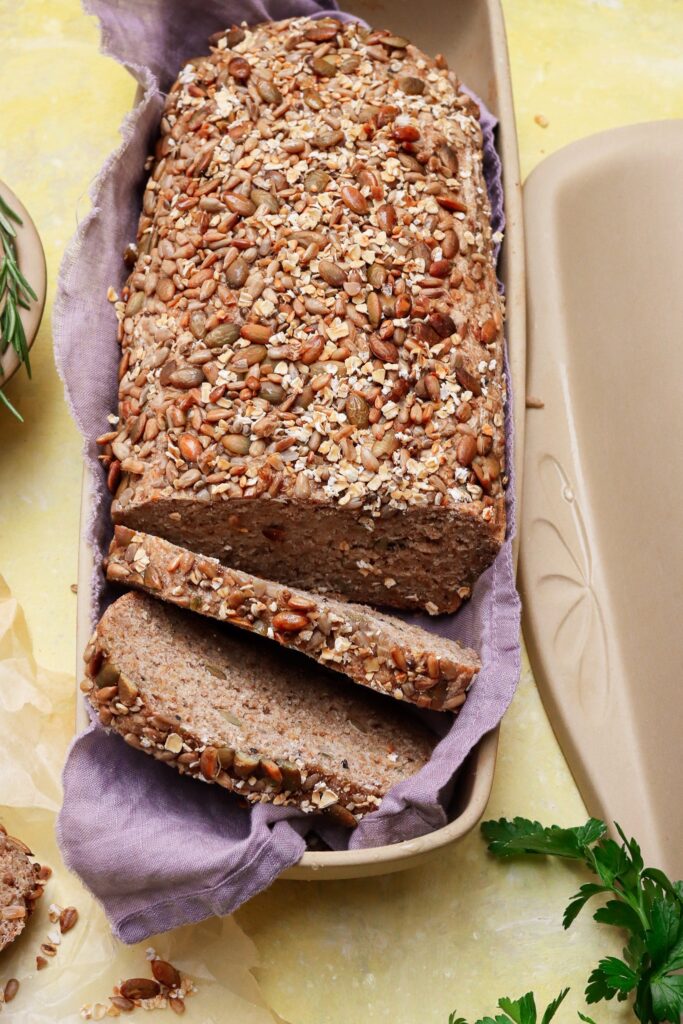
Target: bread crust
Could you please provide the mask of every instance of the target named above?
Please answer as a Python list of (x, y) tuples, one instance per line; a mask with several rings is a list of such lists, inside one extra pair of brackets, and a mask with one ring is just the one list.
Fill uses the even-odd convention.
[(22, 840), (8, 835), (0, 823), (0, 951), (18, 938), (25, 928), (32, 913), (36, 902), (43, 893), (40, 865), (31, 860), (31, 851)]
[(505, 532), (503, 317), (497, 287), (477, 109), (451, 73), (401, 38), (330, 20), (297, 19), (230, 31), (216, 41), (210, 55), (188, 63), (169, 93), (131, 261), (133, 270), (116, 304), (122, 350), (118, 427), (100, 438), (113, 492), (115, 521), (225, 560), (240, 569), (310, 590), (329, 590), (363, 602), (440, 612), (456, 609), (500, 548)]
[(141, 589), (160, 599), (269, 638), (295, 650), (371, 689), (431, 710), (456, 711), (464, 704), (467, 690), (481, 667), (476, 652), (372, 609), (288, 587), (223, 566), (217, 560), (198, 555), (162, 539), (118, 526), (111, 544), (106, 568), (108, 580)]
[(86, 675), (82, 687), (102, 724), (120, 734), (130, 745), (202, 781), (220, 785), (253, 803), (264, 802), (298, 807), (307, 813), (324, 812), (340, 823), (353, 828), (361, 816), (377, 808), (388, 789), (418, 771), (429, 760), (436, 738), (402, 706), (339, 680), (295, 654), (254, 638), (208, 626), (198, 615), (171, 607), (144, 594), (129, 592), (107, 608), (85, 653)]

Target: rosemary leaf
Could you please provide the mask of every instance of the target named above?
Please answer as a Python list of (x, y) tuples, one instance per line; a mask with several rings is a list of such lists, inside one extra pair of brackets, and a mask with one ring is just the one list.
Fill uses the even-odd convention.
[[(16, 248), (16, 233), (15, 224), (21, 225), (23, 221), (0, 195), (0, 357), (11, 347), (15, 351), (21, 363), (23, 363), (30, 379), (31, 371), (28, 343), (19, 310), (30, 308), (30, 301), (37, 301), (37, 295), (20, 270)], [(0, 368), (0, 405), (4, 405), (13, 415), (23, 422), (23, 418), (2, 390), (2, 372)]]

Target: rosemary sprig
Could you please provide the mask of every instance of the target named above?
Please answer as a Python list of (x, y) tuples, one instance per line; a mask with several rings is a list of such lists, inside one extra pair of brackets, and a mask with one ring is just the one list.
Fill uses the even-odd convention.
[[(29, 378), (31, 377), (31, 370), (28, 345), (23, 324), (20, 317), (20, 309), (29, 309), (31, 299), (37, 302), (37, 297), (31, 286), (22, 273), (18, 263), (16, 247), (16, 225), (22, 225), (22, 220), (0, 195), (0, 356), (4, 355), (9, 346), (13, 348), (21, 362), (25, 365)], [(19, 420), (23, 419), (5, 394), (0, 385), (0, 403), (4, 404)], [(0, 367), (0, 378), (3, 373)]]

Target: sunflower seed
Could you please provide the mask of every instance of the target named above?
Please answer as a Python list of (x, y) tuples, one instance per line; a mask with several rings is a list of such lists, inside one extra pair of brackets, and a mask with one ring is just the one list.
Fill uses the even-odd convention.
[(294, 612), (279, 612), (273, 616), (272, 624), (274, 629), (281, 632), (293, 632), (297, 633), (307, 628), (310, 624), (309, 619), (304, 615), (298, 614)]
[(368, 208), (366, 199), (362, 194), (355, 186), (347, 185), (341, 187), (340, 193), (341, 198), (345, 205), (353, 212), (359, 214), (367, 213)]
[(179, 972), (173, 965), (166, 961), (157, 958), (151, 961), (151, 970), (156, 981), (170, 989), (176, 989), (180, 987), (181, 983), (181, 977)]
[[(199, 762), (199, 769), (204, 778), (211, 781), (215, 780), (220, 772), (221, 768), (216, 748), (212, 747), (207, 747), (201, 754)], [(156, 972), (152, 971), (157, 977)], [(163, 980), (159, 978), (157, 980)]]
[(259, 396), (273, 405), (278, 405), (285, 399), (285, 391), (280, 385), (266, 380), (261, 386), (259, 392)]
[(317, 168), (308, 172), (304, 180), (304, 187), (306, 191), (315, 194), (321, 193), (325, 190), (331, 179), (330, 175), (321, 169)]
[(379, 227), (388, 234), (392, 233), (397, 221), (396, 211), (393, 205), (389, 204), (382, 204), (377, 211), (377, 219)]
[(376, 262), (368, 267), (367, 276), (369, 284), (376, 289), (381, 289), (385, 282), (386, 278), (386, 269), (380, 264)]
[(319, 111), (324, 108), (324, 101), (318, 92), (313, 89), (309, 88), (303, 91), (303, 97), (304, 101), (312, 110)]
[(375, 335), (370, 336), (370, 348), (373, 355), (377, 358), (384, 362), (395, 363), (398, 361), (398, 351), (396, 347), (392, 342), (382, 339)]
[(277, 213), (279, 207), (279, 203), (276, 197), (271, 193), (263, 189), (256, 188), (251, 190), (250, 194), (250, 198), (256, 208), (265, 207), (270, 213)]
[(154, 980), (146, 978), (132, 978), (123, 982), (120, 987), (120, 992), (121, 996), (129, 1000), (145, 999), (152, 999), (159, 995), (161, 990), (158, 982)]
[(448, 172), (449, 176), (454, 177), (458, 171), (458, 159), (456, 151), (449, 144), (443, 143), (437, 147), (436, 154), (437, 156)]
[(403, 76), (398, 79), (398, 86), (406, 95), (421, 95), (425, 89), (425, 83), (422, 79), (412, 76)]
[(223, 323), (209, 332), (204, 338), (204, 342), (207, 347), (211, 349), (216, 348), (221, 348), (227, 345), (232, 345), (240, 337), (241, 325), (236, 323)]
[(337, 69), (334, 63), (324, 58), (313, 58), (311, 62), (311, 66), (316, 75), (323, 77), (333, 77), (337, 74)]
[(79, 916), (77, 908), (71, 906), (62, 910), (59, 920), (59, 924), (61, 933), (65, 934), (75, 926), (78, 920)]
[(240, 434), (226, 434), (221, 439), (221, 444), (230, 454), (239, 455), (244, 455), (248, 454), (250, 443), (249, 438)]
[(20, 984), (18, 980), (14, 978), (10, 978), (7, 982), (4, 988), (4, 1002), (7, 1003), (11, 1002), (15, 997), (19, 990)]
[(339, 288), (343, 286), (347, 279), (345, 271), (336, 264), (326, 260), (321, 260), (318, 265), (320, 274), (325, 282), (334, 287)]
[(369, 408), (367, 402), (358, 394), (352, 393), (347, 400), (345, 405), (345, 409), (349, 422), (358, 427), (364, 428), (368, 426), (369, 420)]
[[(367, 300), (368, 318), (372, 327), (377, 327), (381, 321), (382, 311), (379, 297), (377, 292), (373, 291), (368, 295)], [(373, 353), (375, 350), (373, 347)]]
[(405, 49), (409, 44), (409, 40), (403, 37), (392, 35), (380, 37), (380, 41), (382, 45), (395, 49)]
[(228, 266), (225, 276), (226, 282), (231, 288), (238, 289), (244, 285), (247, 279), (249, 272), (249, 266), (240, 255)]
[(343, 131), (339, 130), (319, 133), (313, 136), (310, 141), (313, 147), (319, 149), (326, 150), (338, 145), (345, 141), (345, 135)]
[(304, 35), (307, 40), (319, 43), (329, 41), (334, 39), (341, 26), (339, 20), (325, 18), (315, 22), (314, 26), (306, 30)]
[(193, 388), (198, 387), (204, 382), (205, 378), (203, 370), (199, 367), (188, 366), (173, 371), (170, 375), (168, 383), (175, 388), (187, 390)]
[(260, 758), (244, 751), (237, 750), (234, 755), (233, 768), (234, 773), (240, 778), (248, 778), (258, 770)]
[(271, 82), (266, 79), (260, 78), (256, 81), (256, 88), (262, 100), (268, 104), (277, 105), (281, 104), (283, 98), (278, 88)]
[(242, 216), (251, 216), (256, 210), (256, 205), (249, 197), (233, 192), (226, 192), (223, 196), (225, 204), (231, 211)]
[(228, 63), (228, 73), (239, 82), (246, 82), (249, 78), (251, 74), (251, 66), (243, 57), (235, 57)]

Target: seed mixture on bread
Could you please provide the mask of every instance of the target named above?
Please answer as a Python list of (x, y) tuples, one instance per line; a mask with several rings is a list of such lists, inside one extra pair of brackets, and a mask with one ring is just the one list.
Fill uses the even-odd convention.
[(1, 823), (0, 825), (0, 952), (16, 939), (23, 931), (33, 911), (35, 903), (43, 893), (43, 883), (40, 876), (41, 869), (39, 864), (32, 862), (30, 849), (19, 839), (9, 836)]
[(434, 710), (456, 710), (465, 702), (467, 688), (480, 668), (479, 658), (472, 650), (364, 606), (326, 598), (269, 581), (221, 565), (217, 560), (200, 556), (160, 538), (116, 526), (107, 561), (107, 579), (143, 589), (161, 599), (273, 639), (284, 646), (294, 648), (363, 685), (386, 694)]
[(126, 742), (183, 772), (233, 791), (250, 801), (299, 806), (305, 812), (323, 811), (345, 826), (353, 827), (362, 815), (377, 808), (388, 789), (418, 771), (429, 759), (436, 738), (402, 706), (327, 673), (297, 653), (281, 649), (263, 639), (209, 625), (198, 615), (166, 605), (144, 594), (131, 592), (116, 600), (104, 614), (85, 653), (87, 677), (82, 686), (102, 723), (120, 733)]
[(113, 498), (113, 519), (271, 580), (382, 606), (453, 612), (493, 560), (505, 536), (503, 318), (497, 290), (478, 110), (441, 59), (437, 63), (402, 37), (328, 19), (299, 19), (231, 29), (214, 39), (210, 54), (187, 62), (169, 93), (144, 195), (136, 243), (126, 251), (131, 275), (116, 301), (121, 358), (118, 423), (99, 440)]

